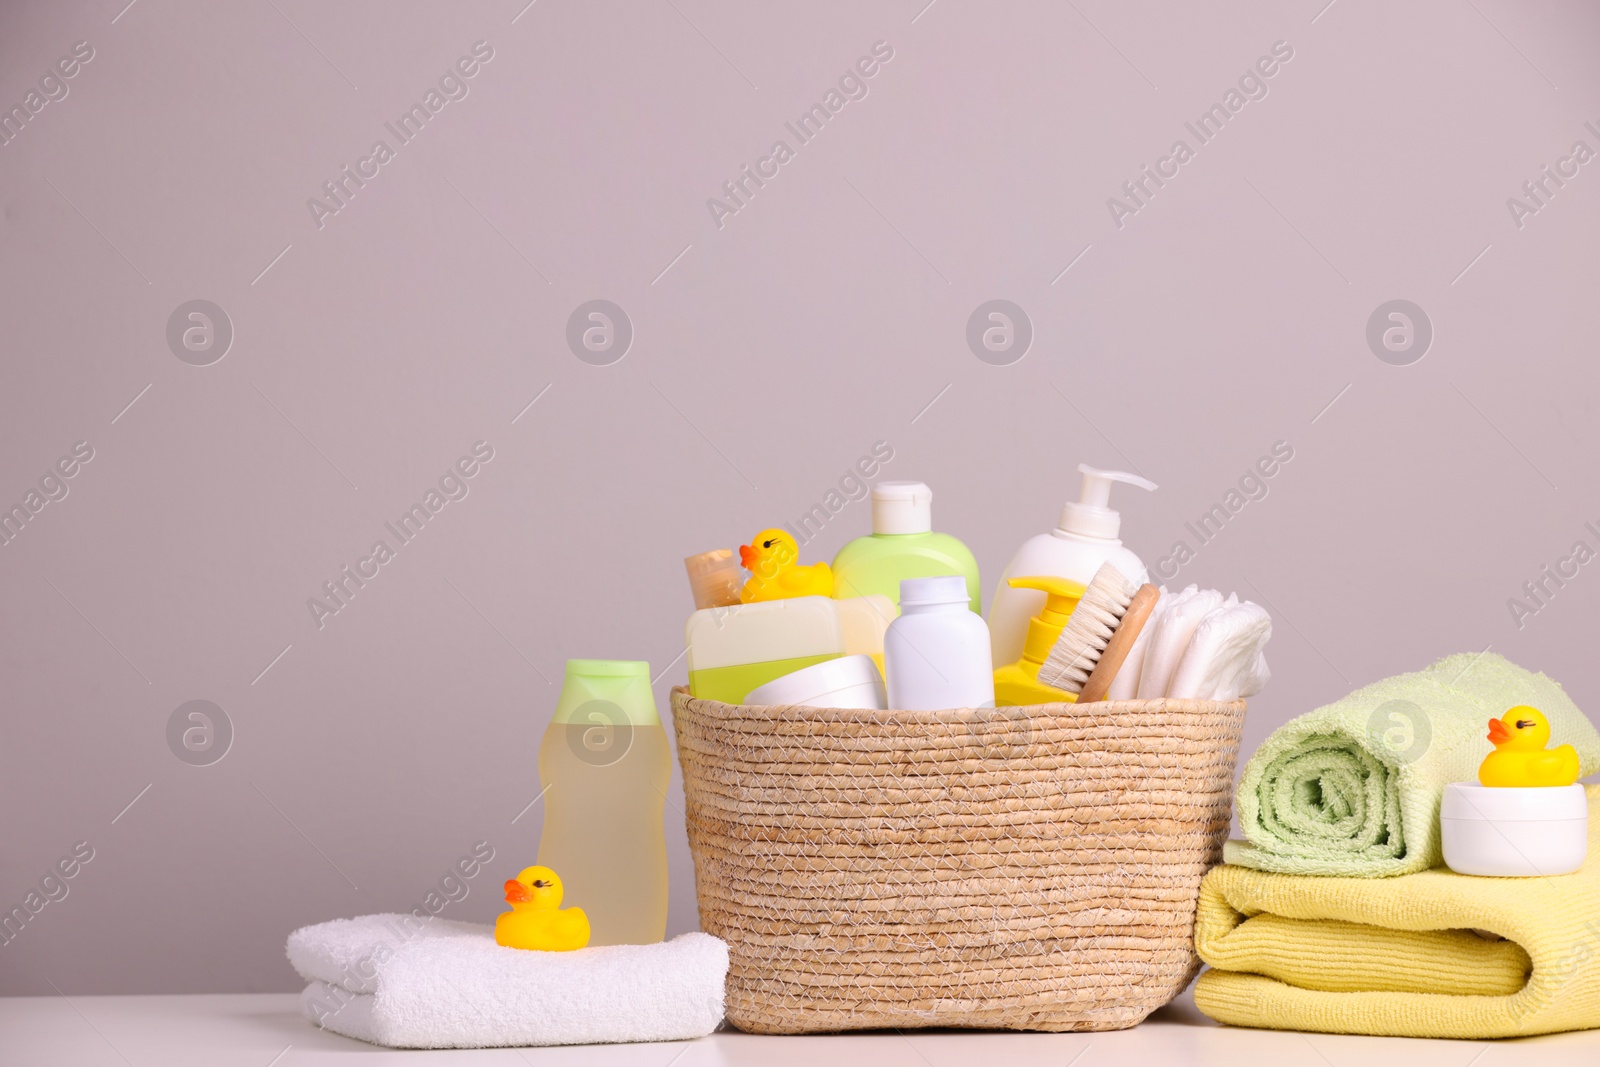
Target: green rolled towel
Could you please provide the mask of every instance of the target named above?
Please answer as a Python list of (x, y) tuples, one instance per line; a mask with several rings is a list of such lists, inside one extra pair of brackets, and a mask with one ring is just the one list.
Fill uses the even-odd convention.
[(1556, 682), (1491, 653), (1450, 655), (1422, 671), (1387, 678), (1288, 722), (1272, 734), (1247, 762), (1237, 793), (1237, 808), (1245, 840), (1226, 842), (1225, 862), (1278, 873), (1367, 877), (1401, 876), (1442, 864), (1438, 813), (1445, 784), (1476, 780), (1478, 765), (1492, 749), (1487, 739), (1487, 722), (1524, 703), (1542, 710), (1552, 726), (1551, 747), (1568, 742), (1577, 749), (1584, 776), (1600, 770), (1600, 734)]

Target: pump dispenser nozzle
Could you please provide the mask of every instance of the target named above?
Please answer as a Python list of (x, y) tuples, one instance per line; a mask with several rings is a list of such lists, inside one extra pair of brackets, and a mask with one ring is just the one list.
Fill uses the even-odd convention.
[(1046, 593), (1046, 601), (1041, 613), (1047, 623), (1064, 625), (1087, 589), (1084, 584), (1053, 576), (1027, 576), (1008, 579), (1010, 587), (1038, 590)]
[(1043, 591), (1046, 595), (1046, 601), (1039, 613), (1030, 620), (1022, 658), (1035, 666), (1031, 675), (1036, 678), (1038, 665), (1042, 665), (1087, 588), (1084, 584), (1053, 576), (1025, 576), (1007, 580), (1010, 587)]
[(1112, 482), (1121, 482), (1149, 490), (1158, 489), (1156, 484), (1140, 476), (1126, 472), (1099, 469), (1081, 463), (1077, 469), (1084, 475), (1079, 501), (1064, 503), (1057, 527), (1062, 532), (1081, 536), (1115, 540), (1120, 530), (1120, 513), (1108, 506)]

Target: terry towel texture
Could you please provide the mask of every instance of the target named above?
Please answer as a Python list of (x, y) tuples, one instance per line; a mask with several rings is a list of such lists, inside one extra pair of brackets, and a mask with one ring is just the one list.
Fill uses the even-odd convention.
[(1246, 764), (1237, 792), (1237, 810), (1245, 841), (1229, 841), (1224, 848), (1224, 862), (1282, 873), (1364, 877), (1393, 876), (1426, 870), (1442, 863), (1438, 816), (1443, 787), (1450, 782), (1475, 781), (1478, 766), (1491, 749), (1486, 739), (1487, 721), (1522, 703), (1544, 711), (1552, 726), (1552, 745), (1571, 743), (1577, 749), (1585, 776), (1600, 769), (1600, 735), (1555, 681), (1514, 665), (1495, 653), (1448, 656), (1422, 671), (1385, 679), (1293, 720), (1272, 733)]
[(1233, 866), (1215, 867), (1202, 882), (1195, 932), (1197, 953), (1212, 968), (1200, 976), (1193, 995), (1200, 1010), (1220, 1022), (1255, 1027), (1396, 1036), (1468, 1039), (1496, 1038), (1600, 1027), (1600, 786), (1589, 786), (1589, 852), (1584, 868), (1572, 875), (1538, 878), (1491, 878), (1459, 875), (1442, 868), (1390, 879), (1340, 878), (1275, 874)]
[(409, 915), (379, 914), (303, 927), (289, 936), (287, 950), (291, 965), (310, 983), (301, 998), (302, 1013), (311, 1021), (346, 1036), (394, 1048), (466, 1048), (682, 1040), (708, 1035), (722, 1022), (728, 951), (724, 941), (703, 933), (689, 933), (656, 945), (595, 947), (569, 952), (535, 952), (498, 946), (490, 926), (436, 919), (424, 923)]

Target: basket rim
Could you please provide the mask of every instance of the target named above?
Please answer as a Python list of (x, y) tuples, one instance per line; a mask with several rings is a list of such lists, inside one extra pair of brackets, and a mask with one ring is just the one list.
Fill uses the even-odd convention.
[(1021, 705), (993, 705), (981, 707), (960, 707), (932, 710), (845, 708), (827, 708), (808, 705), (783, 705), (737, 704), (693, 696), (686, 685), (676, 685), (670, 691), (671, 703), (692, 702), (711, 708), (750, 709), (763, 711), (770, 716), (774, 709), (791, 710), (824, 719), (848, 715), (857, 717), (862, 713), (914, 717), (927, 717), (928, 722), (939, 722), (952, 715), (970, 716), (975, 713), (1018, 711), (1034, 714), (1058, 716), (1069, 713), (1081, 713), (1084, 708), (1169, 710), (1230, 712), (1247, 708), (1247, 700), (1243, 697), (1230, 701), (1184, 698), (1166, 698), (1097, 701), (1088, 703), (1061, 702)]

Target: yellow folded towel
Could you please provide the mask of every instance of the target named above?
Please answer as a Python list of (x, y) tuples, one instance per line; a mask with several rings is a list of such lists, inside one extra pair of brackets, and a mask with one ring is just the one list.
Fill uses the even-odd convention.
[(1200, 1011), (1223, 1023), (1255, 1027), (1394, 1036), (1469, 1039), (1507, 1037), (1600, 1027), (1600, 786), (1589, 786), (1589, 853), (1583, 869), (1572, 875), (1541, 878), (1490, 878), (1459, 875), (1442, 868), (1391, 878), (1352, 878), (1279, 874), (1226, 865), (1212, 869), (1201, 885), (1195, 936), (1199, 956), (1212, 968), (1199, 977), (1194, 996)]

